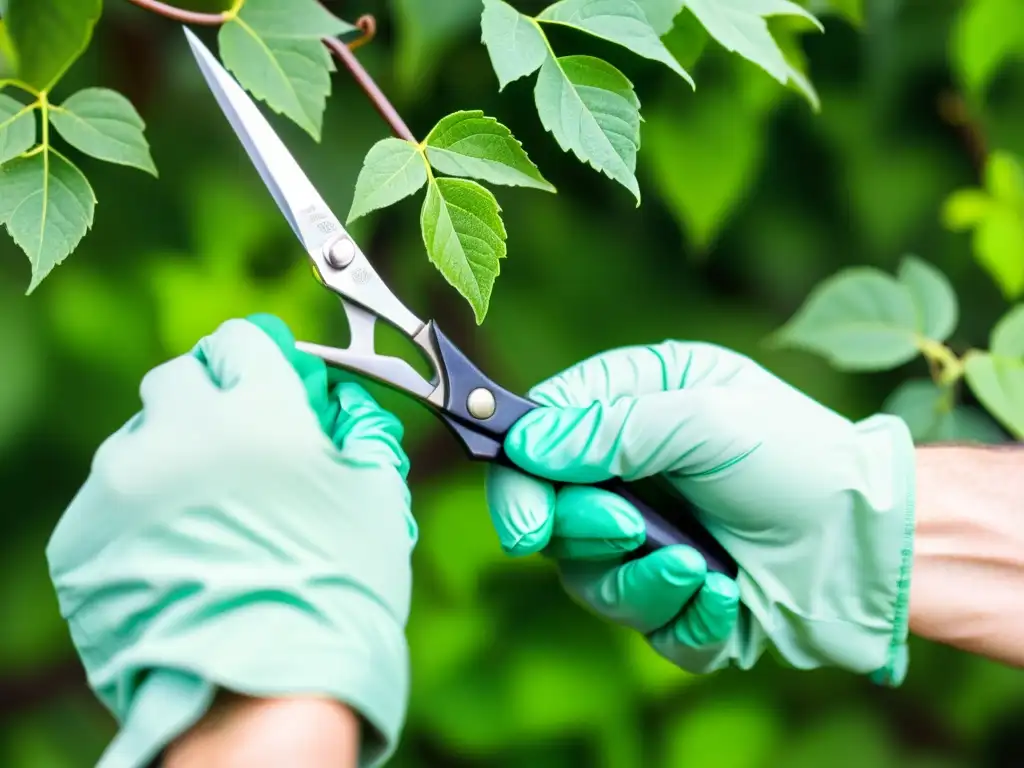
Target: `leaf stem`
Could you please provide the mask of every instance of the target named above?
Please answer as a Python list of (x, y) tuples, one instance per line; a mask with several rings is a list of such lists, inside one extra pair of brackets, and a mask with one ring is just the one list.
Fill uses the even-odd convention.
[(930, 339), (919, 339), (918, 345), (922, 353), (928, 361), (933, 380), (941, 387), (952, 387), (964, 374), (964, 362), (950, 348), (943, 344)]
[[(201, 25), (220, 25), (234, 17), (237, 13), (237, 9), (233, 6), (231, 10), (218, 13), (207, 13), (191, 11), (178, 8), (158, 0), (127, 0), (144, 9), (182, 23)], [(237, 1), (234, 5), (241, 5)]]
[[(400, 115), (356, 57), (349, 46), (339, 40), (332, 38), (324, 38), (323, 42), (330, 50), (334, 56), (342, 62), (370, 100), (381, 116), (388, 124), (396, 137), (406, 140), (414, 144), (418, 142)], [(376, 24), (372, 16), (366, 15), (357, 20), (357, 25), (363, 32), (365, 37), (374, 35)], [(356, 41), (360, 45), (364, 43)]]

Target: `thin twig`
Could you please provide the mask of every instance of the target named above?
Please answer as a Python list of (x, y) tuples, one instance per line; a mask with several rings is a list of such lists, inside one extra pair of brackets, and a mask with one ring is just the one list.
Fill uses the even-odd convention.
[(186, 24), (209, 25), (221, 25), (231, 18), (229, 11), (217, 13), (205, 13), (190, 11), (178, 8), (156, 0), (127, 0), (144, 9)]
[[(418, 143), (413, 134), (397, 111), (356, 57), (349, 46), (334, 38), (325, 38), (323, 42), (329, 48), (336, 58), (342, 62), (370, 100), (381, 116), (388, 124), (396, 137), (415, 143)], [(370, 16), (362, 16), (357, 23), (364, 33), (363, 38), (372, 37), (376, 28), (375, 20)], [(364, 44), (367, 40), (361, 38), (356, 42), (356, 46)]]

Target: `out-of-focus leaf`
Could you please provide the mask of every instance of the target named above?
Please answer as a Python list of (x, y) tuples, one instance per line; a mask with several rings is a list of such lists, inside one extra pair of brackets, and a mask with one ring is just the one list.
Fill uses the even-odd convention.
[(905, 256), (901, 261), (896, 277), (910, 292), (919, 320), (917, 329), (924, 337), (940, 342), (945, 341), (954, 331), (958, 322), (959, 310), (956, 294), (947, 277), (939, 270), (932, 265), (914, 256)]
[(786, 58), (778, 44), (772, 36), (765, 18), (778, 15), (792, 15), (804, 18), (820, 29), (820, 22), (805, 9), (787, 0), (758, 0), (752, 3), (745, 0), (687, 0), (686, 6), (698, 19), (712, 37), (728, 50), (736, 53), (759, 66), (784, 85), (792, 82), (802, 90), (815, 109), (819, 107), (818, 96), (803, 76)]
[(1014, 0), (972, 0), (963, 4), (954, 26), (951, 38), (951, 58), (953, 66), (966, 87), (976, 94), (982, 94), (1002, 65), (1013, 57), (1024, 57), (1024, 26), (1014, 23), (1020, 12), (1020, 5)]
[(33, 271), (28, 291), (32, 292), (51, 271), (73, 251), (92, 225), (96, 201), (92, 188), (83, 173), (71, 162), (49, 147), (35, 155), (19, 157), (0, 167), (0, 220), (4, 221), (11, 236), (28, 257)]
[(829, 278), (816, 287), (805, 303), (790, 321), (776, 333), (774, 339), (781, 346), (803, 349), (821, 355), (841, 370), (862, 371), (893, 368), (909, 361), (919, 354), (918, 316), (913, 296), (907, 286), (882, 271), (867, 267), (857, 267), (847, 269)]
[(144, 132), (145, 124), (129, 100), (115, 91), (103, 88), (87, 88), (74, 94), (60, 106), (49, 109), (50, 121), (63, 138), (77, 149), (91, 156), (109, 162), (134, 167), (158, 176)]
[(4, 19), (7, 31), (18, 57), (17, 74), (19, 80), (40, 91), (49, 91), (88, 46), (94, 27), (102, 12), (102, 0), (9, 0)]
[(354, 27), (328, 13), (316, 0), (248, 0), (242, 7), (238, 17), (222, 25), (218, 38), (223, 62), (243, 86), (276, 111), (288, 117), (319, 141), (326, 100), (331, 91), (330, 74), (335, 68), (329, 53), (319, 40), (352, 32)]
[(1024, 439), (1024, 360), (1019, 357), (1006, 357), (985, 352), (971, 351), (965, 357), (965, 378), (974, 393), (988, 411), (994, 415), (1011, 433), (1018, 440)]
[(439, 171), (454, 176), (474, 178), (496, 184), (523, 186), (554, 192), (555, 188), (545, 179), (508, 128), (482, 112), (473, 110), (456, 112), (440, 120), (426, 137), (426, 155), (432, 166)]
[(519, 12), (503, 0), (483, 0), (482, 29), (482, 38), (499, 81), (499, 89), (503, 90), (509, 83), (533, 73), (543, 65), (548, 56), (547, 42), (537, 23)]
[(663, 96), (648, 107), (644, 129), (645, 150), (642, 157), (659, 190), (693, 243), (702, 249), (710, 245), (749, 193), (764, 156), (767, 109), (736, 98), (736, 94), (721, 87), (702, 87), (699, 96), (685, 103), (678, 98)]
[(31, 108), (6, 95), (0, 93), (0, 165), (31, 149), (36, 144), (37, 130), (36, 119)]
[(993, 278), (1007, 299), (1014, 299), (1024, 293), (1024, 170), (1014, 155), (996, 150), (987, 159), (985, 170), (985, 189), (967, 188), (955, 191), (946, 201), (943, 211), (944, 224), (953, 231), (973, 229), (973, 248), (975, 259)]
[(395, 55), (396, 76), (400, 87), (407, 93), (428, 80), (437, 68), (447, 50), (458, 42), (480, 19), (480, 0), (392, 0), (393, 16), (397, 30), (397, 43)]
[(22, 539), (19, 546), (9, 546), (4, 555), (5, 575), (0, 581), (0, 618), (3, 622), (4, 630), (0, 635), (0, 673), (16, 673), (23, 676), (63, 659), (69, 648), (68, 630), (60, 615), (45, 559), (40, 550)]
[(901, 417), (907, 424), (916, 444), (924, 444), (954, 441), (974, 441), (988, 444), (1004, 442), (1006, 438), (1002, 431), (988, 416), (974, 408), (956, 405), (949, 392), (942, 389), (930, 380), (917, 379), (903, 382), (887, 399), (882, 407), (883, 411)]
[(3, 374), (0, 378), (0, 453), (5, 453), (42, 406), (43, 378), (45, 367), (41, 346), (42, 342), (36, 319), (29, 312), (25, 302), (21, 300), (4, 284), (0, 296), (0, 370)]
[(1017, 305), (1005, 314), (993, 328), (990, 339), (990, 351), (994, 354), (1007, 357), (1024, 358), (1024, 305)]
[(978, 657), (973, 657), (951, 693), (947, 711), (958, 732), (977, 740), (990, 728), (992, 723), (1024, 702), (1024, 671)]
[(620, 183), (632, 192), (639, 206), (640, 192), (635, 175), (637, 153), (640, 145), (640, 103), (630, 81), (617, 69), (603, 60), (587, 56), (570, 56), (545, 59), (535, 87), (535, 101), (542, 125), (553, 134), (563, 151), (571, 151), (582, 161)]
[(506, 256), (506, 233), (497, 201), (489, 191), (474, 181), (463, 179), (442, 178), (431, 180), (421, 212), (421, 229), (428, 256), (445, 278), (472, 306), (477, 324), (481, 324), (487, 312), (494, 283), (500, 271), (500, 260)]
[(846, 709), (829, 715), (803, 728), (799, 733), (789, 736), (779, 745), (774, 758), (765, 764), (772, 765), (784, 765), (788, 768), (820, 768), (825, 765), (835, 768), (897, 768), (902, 765), (885, 724), (878, 715), (869, 710)]
[(674, 768), (712, 763), (718, 768), (759, 768), (770, 763), (773, 754), (783, 738), (784, 726), (773, 702), (758, 696), (741, 699), (729, 698), (714, 700), (695, 709), (673, 716), (665, 726), (666, 739), (662, 765), (666, 768)]
[(394, 138), (387, 138), (380, 141), (371, 148), (365, 159), (357, 181), (352, 206), (348, 215), (348, 223), (374, 210), (385, 208), (418, 191), (427, 181), (427, 168), (420, 150), (415, 144), (405, 140)]
[(693, 79), (667, 49), (648, 20), (643, 9), (632, 0), (560, 0), (544, 10), (536, 17), (538, 21), (563, 25), (584, 31), (597, 37), (622, 45), (638, 55), (664, 64), (693, 86)]

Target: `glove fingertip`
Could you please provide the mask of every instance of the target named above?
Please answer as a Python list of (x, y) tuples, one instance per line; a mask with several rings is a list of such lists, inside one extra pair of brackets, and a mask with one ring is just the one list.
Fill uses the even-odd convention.
[(488, 508), (503, 552), (511, 557), (523, 557), (537, 553), (547, 548), (551, 540), (554, 528), (555, 492), (551, 485), (506, 467), (492, 465), (487, 474), (486, 489)]

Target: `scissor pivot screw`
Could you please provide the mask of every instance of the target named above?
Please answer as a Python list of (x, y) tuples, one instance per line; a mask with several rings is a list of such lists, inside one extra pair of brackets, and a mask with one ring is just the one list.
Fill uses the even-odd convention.
[(327, 244), (324, 249), (324, 256), (327, 262), (334, 268), (340, 270), (345, 268), (351, 264), (355, 259), (356, 253), (356, 247), (354, 243), (350, 238), (344, 236)]
[(490, 418), (495, 413), (496, 407), (496, 403), (494, 395), (491, 391), (485, 388), (477, 388), (471, 391), (467, 399), (467, 409), (471, 416), (477, 419), (484, 420)]

